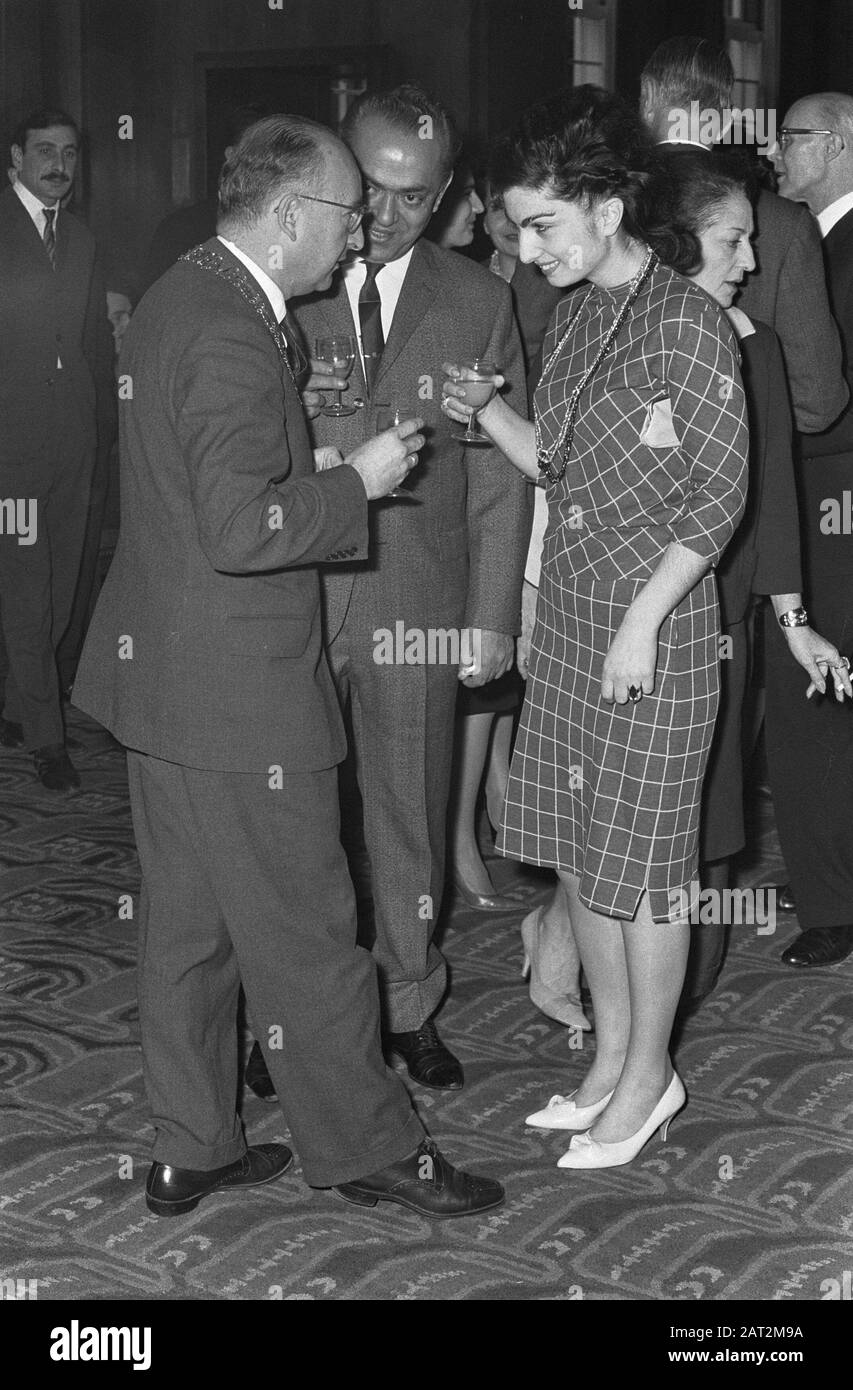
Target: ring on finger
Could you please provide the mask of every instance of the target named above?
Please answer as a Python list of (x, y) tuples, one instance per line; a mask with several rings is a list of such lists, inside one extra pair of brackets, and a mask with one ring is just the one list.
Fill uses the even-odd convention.
[(636, 704), (642, 697), (643, 693), (642, 689), (633, 684), (628, 687), (629, 699)]

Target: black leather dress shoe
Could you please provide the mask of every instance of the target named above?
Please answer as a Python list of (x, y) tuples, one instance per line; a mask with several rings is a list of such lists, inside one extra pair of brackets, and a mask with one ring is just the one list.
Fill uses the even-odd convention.
[(455, 1168), (445, 1158), (431, 1139), (425, 1139), (414, 1154), (366, 1177), (338, 1186), (334, 1189), (348, 1201), (364, 1206), (372, 1207), (382, 1200), (402, 1205), (422, 1215), (441, 1219), (476, 1214), (500, 1205), (504, 1200), (504, 1188), (492, 1179), (477, 1177)]
[(784, 963), (798, 967), (826, 966), (840, 962), (853, 952), (853, 925), (815, 928), (808, 929), (783, 951), (781, 958)]
[(405, 1063), (412, 1079), (426, 1087), (438, 1090), (454, 1090), (463, 1088), (464, 1080), (461, 1064), (441, 1041), (434, 1021), (429, 1019), (418, 1030), (396, 1033), (386, 1033), (384, 1042), (387, 1051), (400, 1057)]
[(22, 724), (0, 717), (0, 746), (14, 749), (24, 747), (24, 737)]
[(269, 1073), (263, 1053), (259, 1042), (255, 1041), (249, 1056), (245, 1071), (245, 1083), (253, 1092), (256, 1096), (265, 1101), (275, 1102), (277, 1098), (275, 1086)]
[(80, 787), (80, 778), (63, 745), (58, 744), (40, 748), (34, 751), (33, 756), (37, 777), (48, 790), (64, 791)]
[(286, 1145), (274, 1143), (248, 1148), (243, 1156), (233, 1163), (208, 1171), (186, 1169), (155, 1162), (149, 1172), (146, 1187), (146, 1200), (148, 1208), (158, 1216), (179, 1215), (194, 1209), (203, 1198), (218, 1190), (263, 1185), (276, 1180), (291, 1166), (293, 1159), (292, 1151)]

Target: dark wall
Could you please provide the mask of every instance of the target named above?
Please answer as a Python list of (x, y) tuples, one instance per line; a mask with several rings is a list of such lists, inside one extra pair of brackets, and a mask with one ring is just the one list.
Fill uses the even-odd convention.
[(640, 73), (654, 49), (666, 39), (679, 34), (696, 35), (722, 45), (723, 37), (723, 6), (720, 0), (621, 0), (618, 9), (615, 86), (618, 91), (632, 102), (638, 101)]
[[(269, 0), (0, 0), (0, 115), (4, 148), (21, 113), (45, 100), (64, 105), (82, 122), (86, 138), (78, 199), (92, 228), (124, 275), (138, 267), (155, 225), (170, 209), (205, 195), (217, 132), (206, 127), (206, 73), (218, 67), (219, 90), (236, 90), (254, 67), (281, 70), (282, 104), (318, 101), (329, 100), (328, 121), (333, 119), (328, 83), (310, 74), (353, 67), (368, 70), (374, 82), (416, 78), (447, 103), (479, 153), (490, 135), (510, 125), (530, 102), (570, 81), (573, 12), (565, 0), (282, 0), (282, 9), (271, 10)], [(835, 86), (849, 91), (853, 74), (853, 0), (782, 0), (781, 107), (805, 91)], [(723, 0), (619, 0), (616, 48), (616, 89), (636, 101), (640, 69), (657, 43), (673, 33), (697, 33), (719, 42), (723, 32)], [(133, 119), (133, 139), (119, 139), (119, 119)]]
[(803, 5), (800, 0), (782, 0), (779, 109), (780, 121), (786, 109), (797, 99), (811, 92), (826, 90), (835, 90), (853, 93), (853, 5), (850, 0), (811, 0), (811, 4)]

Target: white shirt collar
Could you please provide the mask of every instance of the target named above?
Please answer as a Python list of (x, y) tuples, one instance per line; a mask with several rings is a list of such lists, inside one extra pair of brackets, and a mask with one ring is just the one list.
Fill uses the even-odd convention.
[(834, 225), (853, 208), (853, 191), (850, 191), (834, 201), (817, 214), (817, 221), (820, 228), (821, 236), (825, 238)]
[(688, 139), (679, 139), (670, 137), (657, 142), (658, 145), (670, 145), (681, 146), (688, 145), (705, 151), (710, 153), (710, 147), (702, 142)]
[[(42, 216), (45, 206), (17, 177), (12, 186), (40, 233), (42, 234), (46, 225)], [(54, 230), (57, 224), (61, 205), (58, 201), (54, 206), (56, 214), (53, 220)]]
[[(377, 275), (377, 283), (381, 275), (383, 286), (394, 282), (398, 287), (402, 285), (409, 267), (414, 250), (414, 245), (406, 254), (396, 260), (383, 265)], [(361, 284), (366, 277), (366, 257), (358, 256), (344, 264), (343, 271), (344, 279), (356, 277)]]
[(286, 303), (283, 293), (267, 273), (234, 243), (219, 235), (218, 240), (236, 257), (240, 260), (259, 285), (269, 300), (277, 321), (281, 323), (285, 316), (286, 310)]

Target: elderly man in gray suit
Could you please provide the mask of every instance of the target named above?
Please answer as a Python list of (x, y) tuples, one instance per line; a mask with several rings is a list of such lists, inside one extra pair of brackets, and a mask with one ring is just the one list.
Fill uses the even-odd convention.
[[(443, 889), (445, 827), (458, 679), (474, 687), (503, 674), (513, 661), (529, 515), (525, 482), (494, 446), (466, 448), (441, 410), (442, 362), (478, 356), (493, 360), (509, 380), (515, 400), (526, 401), (523, 357), (507, 285), (457, 253), (440, 249), (421, 236), (451, 178), (457, 140), (446, 112), (418, 87), (366, 95), (349, 110), (342, 132), (362, 171), (369, 208), (363, 253), (349, 260), (334, 288), (296, 306), (296, 316), (307, 341), (338, 334), (355, 336), (361, 344), (347, 395), (355, 411), (342, 419), (322, 415), (313, 422), (317, 442), (350, 450), (375, 433), (380, 403), (413, 405), (425, 420), (427, 444), (407, 485), (411, 494), (375, 508), (371, 558), (326, 570), (324, 578), (327, 650), (340, 693), (349, 701), (375, 912), (377, 961), (383, 994), (386, 1049), (402, 1057), (415, 1081), (438, 1090), (462, 1086), (462, 1067), (439, 1038), (432, 1018), (446, 989), (446, 965), (433, 940)], [(416, 644), (388, 663), (387, 634), (423, 633), (421, 659)], [(472, 630), (472, 640), (430, 651), (429, 633)]]
[(237, 1112), (237, 1003), (241, 980), (256, 1036), (264, 1039), (270, 1067), (308, 1182), (370, 1207), (386, 1199), (438, 1218), (482, 1210), (503, 1200), (500, 1184), (456, 1171), (423, 1133), (404, 1086), (385, 1066), (380, 1048), (377, 973), (370, 954), (357, 946), (354, 895), (339, 834), (336, 766), (346, 746), (338, 702), (322, 648), (318, 563), (368, 554), (368, 504), (402, 481), (423, 442), (416, 417), (349, 451), (325, 472), (316, 471), (298, 388), (294, 343), (281, 328), (288, 296), (328, 287), (341, 257), (362, 245), (360, 175), (349, 151), (323, 127), (295, 117), (275, 116), (249, 127), (231, 154), (221, 177), (219, 235), (188, 253), (149, 290), (131, 321), (122, 366), (134, 389), (120, 410), (122, 524), (119, 545), (89, 631), (75, 686), (74, 700), (127, 746), (132, 812), (142, 871), (139, 989), (145, 1079), (157, 1132), (147, 1202), (157, 1215), (182, 1215), (211, 1193), (271, 1182), (290, 1166), (290, 1150), (280, 1143), (247, 1148)]

